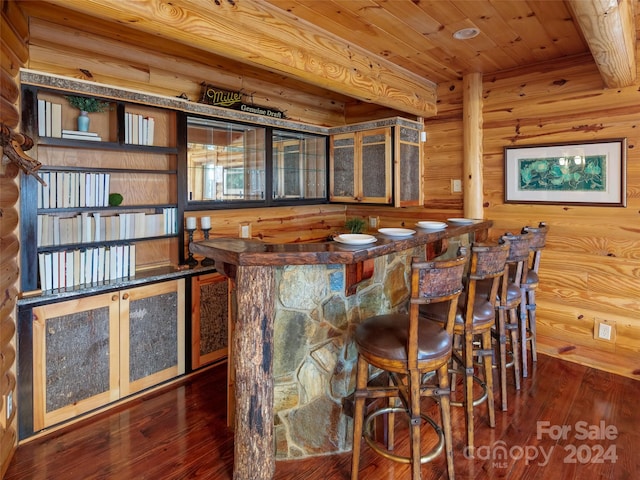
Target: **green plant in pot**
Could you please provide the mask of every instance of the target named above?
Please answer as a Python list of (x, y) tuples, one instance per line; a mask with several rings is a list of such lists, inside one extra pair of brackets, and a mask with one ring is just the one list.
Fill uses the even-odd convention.
[(98, 113), (103, 112), (108, 109), (109, 104), (107, 103), (92, 97), (72, 96), (67, 96), (65, 97), (71, 106), (80, 110), (80, 114), (78, 118), (78, 130), (86, 132), (89, 128), (89, 120), (88, 113)]
[(361, 233), (365, 230), (366, 224), (365, 220), (361, 218), (354, 217), (349, 219), (345, 222), (345, 229), (353, 234), (357, 234)]

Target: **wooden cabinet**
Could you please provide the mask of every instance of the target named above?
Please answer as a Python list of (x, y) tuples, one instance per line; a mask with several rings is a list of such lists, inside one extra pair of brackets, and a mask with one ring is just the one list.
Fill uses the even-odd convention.
[(184, 279), (180, 279), (34, 307), (32, 313), (32, 328), (33, 428), (34, 432), (72, 418), (184, 373)]
[(191, 341), (192, 349), (191, 365), (193, 370), (225, 358), (228, 354), (230, 306), (229, 298), (230, 292), (228, 278), (218, 273), (211, 273), (192, 277)]
[(364, 203), (393, 205), (397, 207), (422, 205), (422, 171), (420, 134), (423, 126), (418, 122), (396, 118), (383, 121), (354, 125), (332, 129), (330, 163), (330, 200), (336, 202)]

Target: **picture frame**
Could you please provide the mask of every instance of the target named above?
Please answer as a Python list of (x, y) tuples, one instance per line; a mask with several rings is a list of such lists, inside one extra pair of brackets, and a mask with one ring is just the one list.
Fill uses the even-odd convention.
[(559, 204), (626, 207), (626, 138), (613, 139), (582, 142), (572, 142), (557, 144), (526, 145), (504, 148), (504, 203)]

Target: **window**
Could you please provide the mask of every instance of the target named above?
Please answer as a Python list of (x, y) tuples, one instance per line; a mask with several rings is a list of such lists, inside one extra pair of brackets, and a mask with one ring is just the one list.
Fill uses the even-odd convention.
[(245, 204), (252, 202), (262, 206), (291, 201), (306, 201), (325, 202), (327, 198), (327, 136), (280, 130), (270, 128), (202, 118), (190, 117), (187, 121), (187, 178), (189, 202), (219, 202)]
[(191, 118), (188, 120), (187, 137), (188, 193), (189, 201), (248, 201), (263, 200), (265, 196), (265, 129), (261, 127), (241, 125), (228, 122)]

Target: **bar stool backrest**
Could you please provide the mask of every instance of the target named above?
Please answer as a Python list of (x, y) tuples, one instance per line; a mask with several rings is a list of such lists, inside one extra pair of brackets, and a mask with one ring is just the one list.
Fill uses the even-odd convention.
[(525, 226), (522, 231), (524, 233), (530, 233), (532, 237), (530, 246), (530, 250), (533, 254), (529, 268), (533, 271), (537, 273), (539, 268), (541, 254), (546, 244), (546, 238), (548, 231), (548, 227), (545, 222), (540, 222), (539, 227), (533, 227)]
[(501, 279), (504, 275), (506, 267), (506, 262), (510, 249), (510, 241), (501, 238), (496, 244), (473, 244), (471, 250), (472, 251), (469, 269), (466, 280), (466, 302), (465, 323), (470, 327), (473, 322), (473, 307), (476, 296), (476, 286), (478, 281), (490, 280), (491, 286), (488, 292), (487, 300), (495, 307), (498, 291), (498, 287)]
[[(526, 277), (528, 269), (528, 263), (530, 252), (530, 248), (533, 235), (529, 233), (514, 234), (507, 232), (501, 237), (505, 240), (509, 241), (510, 247), (507, 263), (510, 269), (509, 275), (512, 281), (518, 286), (522, 283), (526, 282)], [(503, 288), (506, 289), (506, 278)]]

